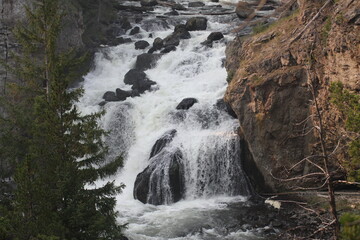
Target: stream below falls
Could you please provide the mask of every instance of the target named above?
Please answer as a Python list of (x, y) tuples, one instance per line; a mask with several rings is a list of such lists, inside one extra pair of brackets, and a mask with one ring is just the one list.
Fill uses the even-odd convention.
[[(128, 224), (125, 234), (130, 240), (161, 239), (223, 239), (261, 239), (266, 227), (249, 226), (246, 221), (246, 214), (242, 209), (249, 209), (252, 190), (242, 169), (241, 162), (241, 148), (237, 131), (239, 126), (238, 120), (229, 114), (221, 101), (227, 86), (227, 75), (224, 65), (226, 44), (236, 36), (231, 31), (241, 23), (235, 14), (204, 16), (208, 19), (206, 30), (189, 31), (190, 36), (180, 38), (179, 44), (168, 53), (160, 53), (163, 49), (157, 50), (152, 54), (158, 56), (155, 63), (149, 68), (138, 65), (137, 56), (148, 52), (156, 38), (164, 39), (174, 32), (175, 26), (182, 24), (199, 12), (234, 12), (234, 6), (206, 1), (201, 1), (206, 5), (199, 8), (190, 8), (186, 11), (178, 11), (179, 15), (173, 16), (166, 15), (172, 9), (164, 6), (155, 6), (153, 11), (142, 14), (124, 11), (119, 13), (128, 17), (131, 28), (119, 33), (119, 37), (130, 38), (132, 42), (124, 43), (111, 47), (103, 46), (96, 54), (93, 70), (84, 77), (83, 87), (86, 91), (78, 106), (84, 114), (106, 109), (106, 113), (100, 125), (110, 132), (106, 139), (110, 149), (109, 159), (122, 155), (124, 159), (124, 166), (113, 179), (119, 184), (123, 183), (127, 186), (117, 198), (118, 220), (120, 224)], [(221, 32), (225, 37), (208, 44), (203, 44), (211, 32)], [(142, 78), (145, 82), (124, 84), (124, 77), (132, 81), (128, 70), (137, 69), (132, 77)], [(146, 40), (151, 45), (143, 49), (135, 49), (134, 43), (140, 40)], [(140, 2), (128, 1), (118, 1), (125, 6), (140, 6)], [(182, 107), (177, 105), (185, 98), (194, 98), (193, 102)], [(134, 27), (139, 27), (139, 33), (129, 34)], [(187, 7), (189, 2), (179, 0), (176, 2)], [(107, 103), (102, 97), (107, 92)], [(125, 101), (120, 95), (125, 94)], [(245, 33), (252, 30), (244, 29)]]

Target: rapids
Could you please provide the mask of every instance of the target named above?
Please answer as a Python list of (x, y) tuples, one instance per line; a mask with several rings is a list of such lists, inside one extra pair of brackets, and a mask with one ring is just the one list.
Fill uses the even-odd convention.
[[(226, 43), (235, 37), (230, 31), (240, 23), (235, 14), (220, 16), (206, 16), (208, 20), (207, 30), (190, 32), (191, 38), (181, 40), (177, 50), (163, 55), (154, 68), (145, 71), (149, 79), (156, 82), (152, 89), (137, 97), (128, 98), (124, 101), (107, 103), (103, 108), (98, 105), (106, 91), (114, 91), (117, 87), (128, 91), (132, 87), (123, 82), (125, 74), (134, 67), (137, 56), (148, 51), (149, 47), (144, 50), (135, 50), (134, 41), (145, 40), (151, 44), (156, 37), (164, 38), (173, 32), (175, 25), (186, 22), (191, 16), (180, 15), (163, 18), (156, 17), (168, 12), (169, 8), (157, 6), (152, 14), (146, 14), (138, 24), (131, 20), (131, 25), (140, 27), (140, 33), (132, 36), (125, 33), (124, 37), (131, 37), (133, 42), (111, 47), (102, 47), (96, 55), (93, 70), (84, 77), (83, 86), (85, 93), (78, 106), (84, 114), (105, 109), (106, 113), (100, 125), (110, 132), (106, 140), (110, 147), (110, 158), (122, 154), (125, 160), (124, 168), (114, 178), (117, 183), (124, 183), (126, 187), (121, 195), (117, 197), (118, 220), (120, 224), (128, 224), (125, 234), (130, 240), (155, 239), (259, 239), (261, 229), (249, 231), (244, 227), (236, 227), (238, 212), (227, 207), (237, 203), (246, 204), (251, 191), (241, 167), (241, 148), (237, 135), (238, 121), (214, 106), (223, 96), (227, 86), (227, 75), (224, 65)], [(133, 190), (137, 175), (148, 166), (150, 152), (155, 142), (166, 132), (175, 128), (178, 132), (166, 149), (179, 149), (182, 154), (182, 163), (184, 167), (185, 190), (184, 197), (180, 202), (172, 203), (169, 196), (163, 205), (144, 204), (134, 199)], [(210, 33), (217, 31), (222, 32), (226, 38), (214, 43), (212, 49), (201, 44)], [(190, 97), (195, 98), (199, 101), (188, 110), (176, 110), (177, 104), (183, 99)], [(156, 186), (165, 189), (170, 187), (165, 180)], [(139, 2), (121, 1), (122, 4), (137, 5)], [(219, 4), (204, 0), (208, 7)], [(233, 12), (233, 6), (223, 5), (228, 10)], [(176, 1), (186, 6), (188, 1)], [(193, 8), (193, 12), (200, 11)]]

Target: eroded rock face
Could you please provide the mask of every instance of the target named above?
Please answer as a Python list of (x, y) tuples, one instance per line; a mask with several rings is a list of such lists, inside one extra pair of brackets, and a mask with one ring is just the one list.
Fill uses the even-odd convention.
[[(292, 42), (293, 36), (309, 22), (317, 8), (312, 1), (307, 1), (300, 5), (300, 13), (293, 15), (285, 22), (243, 41), (239, 38), (227, 45), (226, 56), (226, 67), (229, 75), (228, 79), (229, 85), (225, 95), (225, 101), (230, 104), (238, 117), (240, 124), (240, 132), (248, 149), (249, 156), (245, 165), (250, 166), (247, 170), (249, 176), (252, 170), (258, 171), (264, 180), (265, 185), (273, 191), (287, 190), (294, 186), (294, 182), (288, 184), (284, 181), (279, 181), (275, 178), (285, 178), (289, 176), (287, 170), (306, 157), (320, 152), (317, 146), (319, 139), (317, 133), (311, 130), (313, 126), (318, 124), (317, 120), (311, 117), (316, 113), (311, 92), (309, 90), (309, 81), (316, 85), (316, 95), (318, 103), (322, 111), (323, 120), (329, 130), (336, 133), (340, 133), (343, 123), (340, 118), (335, 107), (330, 104), (329, 84), (334, 81), (342, 81), (345, 86), (355, 91), (360, 89), (359, 72), (360, 40), (360, 30), (356, 25), (354, 10), (360, 8), (360, 2), (347, 0), (343, 3), (334, 5), (335, 10), (330, 10), (324, 18), (317, 18), (299, 38)], [(324, 30), (326, 16), (333, 19), (344, 17), (339, 23), (331, 22), (331, 26), (324, 38)], [(293, 170), (291, 174), (300, 175), (308, 173), (312, 167), (302, 165)], [(335, 136), (327, 135), (328, 148), (333, 149), (337, 143)], [(333, 174), (340, 178), (344, 176), (341, 172), (336, 171), (337, 162), (331, 162)], [(314, 178), (302, 183), (316, 186), (322, 180)], [(308, 71), (309, 59), (315, 59), (312, 63), (312, 68)], [(341, 151), (336, 158), (341, 159)], [(328, 44), (324, 47), (324, 40)]]

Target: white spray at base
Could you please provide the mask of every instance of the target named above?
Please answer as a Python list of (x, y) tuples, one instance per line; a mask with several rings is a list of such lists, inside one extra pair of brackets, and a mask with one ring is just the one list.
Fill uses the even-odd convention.
[[(165, 54), (157, 62), (156, 67), (146, 71), (147, 76), (158, 84), (152, 86), (152, 91), (148, 91), (138, 97), (128, 98), (122, 102), (110, 102), (104, 106), (106, 113), (101, 123), (110, 133), (106, 140), (110, 148), (110, 155), (115, 156), (122, 152), (125, 159), (125, 166), (115, 177), (116, 183), (123, 183), (127, 186), (117, 198), (120, 224), (128, 223), (128, 228), (125, 233), (129, 239), (137, 240), (148, 239), (259, 239), (250, 232), (243, 231), (227, 232), (219, 232), (213, 225), (219, 211), (226, 212), (227, 203), (246, 201), (246, 197), (236, 196), (239, 192), (248, 192), (246, 183), (239, 187), (237, 176), (242, 175), (239, 154), (232, 153), (240, 151), (237, 135), (238, 121), (214, 107), (217, 100), (223, 97), (227, 84), (226, 80), (227, 74), (223, 64), (225, 53), (225, 40), (216, 43), (210, 48), (200, 45), (211, 32), (226, 30), (227, 24), (209, 21), (207, 30), (191, 32), (191, 39), (182, 40), (176, 51)], [(183, 155), (185, 186), (185, 199), (173, 204), (156, 206), (142, 203), (134, 199), (133, 190), (136, 176), (148, 166), (150, 151), (155, 142), (166, 132), (175, 128), (177, 132), (169, 147), (179, 148)], [(105, 91), (114, 91), (117, 87), (128, 91), (132, 87), (123, 83), (124, 75), (135, 66), (136, 56), (149, 50), (134, 50), (134, 42), (109, 48), (103, 48), (96, 56), (94, 70), (87, 75), (83, 85), (86, 93), (78, 105), (84, 114), (101, 110), (99, 104)], [(163, 38), (172, 33), (172, 29), (157, 29), (151, 38), (147, 37), (150, 33), (143, 30), (138, 37), (151, 43), (156, 36)], [(190, 97), (195, 98), (199, 101), (193, 107), (186, 111), (174, 109), (181, 100)], [(226, 35), (226, 41), (232, 38)]]

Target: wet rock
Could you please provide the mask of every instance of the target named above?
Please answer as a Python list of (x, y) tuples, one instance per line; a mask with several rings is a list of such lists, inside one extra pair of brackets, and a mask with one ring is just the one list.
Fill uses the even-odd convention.
[(148, 47), (149, 46), (151, 45), (147, 42), (148, 41), (142, 40), (135, 42), (135, 49), (144, 49)]
[(175, 26), (174, 33), (172, 33), (180, 39), (190, 39), (191, 37), (191, 36), (187, 29), (186, 30), (186, 25), (182, 24), (178, 24), (180, 25)]
[(132, 28), (131, 24), (128, 20), (127, 18), (123, 18), (121, 22), (122, 22), (121, 27), (122, 29), (127, 30), (131, 29)]
[(134, 82), (133, 87), (132, 85), (132, 90), (136, 91), (140, 94), (144, 93), (146, 91), (150, 90), (152, 85), (155, 85), (156, 83), (156, 82), (149, 80), (140, 80), (142, 81), (138, 81)]
[(137, 199), (143, 203), (148, 203), (156, 205), (173, 203), (181, 200), (184, 196), (185, 191), (184, 168), (182, 162), (182, 153), (178, 150), (173, 151), (163, 150), (152, 158), (148, 167), (142, 172), (137, 175), (134, 187), (134, 198)]
[(190, 18), (186, 23), (186, 30), (191, 31), (206, 30), (207, 26), (207, 19), (204, 17), (192, 17), (194, 18)]
[(179, 14), (176, 10), (172, 10), (172, 11), (165, 13), (164, 14), (164, 15), (169, 16), (178, 16)]
[(206, 5), (202, 2), (189, 2), (188, 7), (202, 7)]
[(156, 61), (162, 56), (159, 54), (153, 54), (145, 53), (138, 56), (136, 61), (135, 68), (139, 70), (144, 71), (148, 69), (150, 69), (156, 65)]
[(147, 76), (143, 71), (136, 69), (131, 69), (125, 74), (124, 79), (124, 83), (127, 84), (133, 85), (136, 82), (147, 80), (148, 80)]
[(224, 111), (230, 115), (231, 117), (236, 118), (237, 118), (237, 115), (236, 114), (231, 107), (230, 104), (226, 103), (223, 99), (218, 99), (215, 105), (216, 108), (222, 111)]
[(194, 104), (198, 102), (198, 100), (194, 98), (186, 98), (184, 99), (180, 102), (176, 108), (178, 110), (187, 110), (193, 106)]
[(182, 6), (184, 5), (178, 4), (174, 4), (170, 7), (174, 10), (180, 10), (184, 11), (187, 10), (186, 7)]
[(118, 37), (118, 38), (113, 39), (112, 41), (107, 44), (110, 46), (114, 46), (126, 43), (132, 42), (133, 41), (129, 38)]
[(132, 96), (132, 91), (126, 91), (119, 88), (117, 88), (116, 91), (116, 97), (117, 97), (119, 101), (122, 101), (127, 100), (125, 99)]
[(225, 37), (224, 36), (221, 32), (212, 32), (207, 38), (207, 40), (212, 42), (215, 41), (219, 40)]
[(140, 5), (141, 3), (141, 6), (149, 7), (154, 6), (158, 4), (157, 1), (158, 0), (141, 0)]
[(178, 46), (180, 44), (180, 40), (179, 37), (174, 34), (172, 34), (170, 35), (165, 38), (164, 37), (163, 44), (165, 47), (168, 46)]
[(101, 101), (98, 105), (102, 107), (106, 105), (107, 103), (107, 101)]
[(161, 38), (157, 37), (158, 38), (155, 38), (153, 43), (153, 47), (155, 50), (159, 50), (164, 46), (163, 41)]
[(134, 35), (139, 33), (140, 32), (140, 28), (137, 26), (135, 27), (130, 31), (129, 35)]
[(150, 159), (154, 156), (156, 155), (164, 149), (173, 139), (177, 132), (175, 129), (165, 132), (158, 140), (157, 140), (151, 150), (150, 157)]
[(176, 51), (176, 46), (170, 45), (171, 46), (166, 46), (160, 53), (164, 54), (167, 53), (171, 52), (172, 51)]
[(239, 1), (236, 8), (235, 12), (240, 19), (245, 19), (249, 17), (250, 15), (254, 13), (254, 9), (252, 8), (251, 4), (250, 4), (246, 2)]
[(118, 97), (117, 97), (115, 92), (110, 91), (106, 91), (108, 92), (105, 92), (102, 98), (106, 101), (108, 102), (119, 101)]

